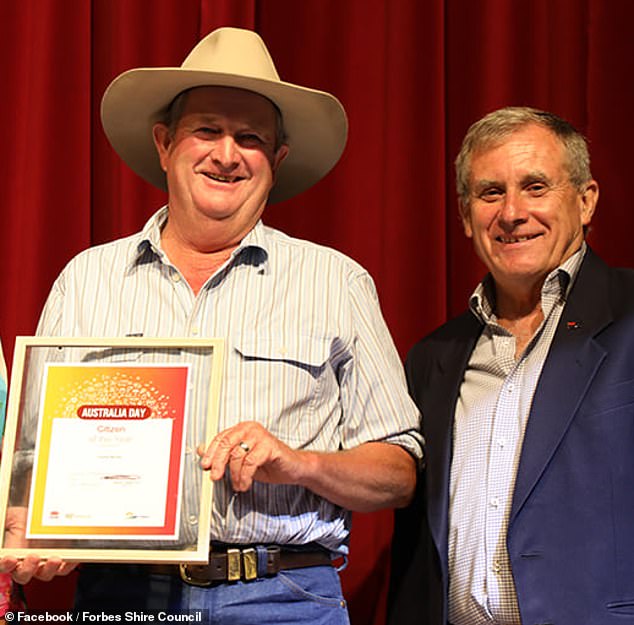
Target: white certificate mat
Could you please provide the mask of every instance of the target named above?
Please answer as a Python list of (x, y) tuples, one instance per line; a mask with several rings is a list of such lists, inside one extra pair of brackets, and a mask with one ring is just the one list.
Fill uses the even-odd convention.
[(189, 389), (190, 368), (188, 364), (126, 365), (69, 363), (45, 365), (39, 422), (27, 522), (26, 538), (78, 538), (163, 540), (178, 536), (182, 491), (182, 463)]

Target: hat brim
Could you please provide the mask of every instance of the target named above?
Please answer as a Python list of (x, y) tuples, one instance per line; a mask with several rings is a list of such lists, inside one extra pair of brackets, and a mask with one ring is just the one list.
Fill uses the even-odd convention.
[(166, 190), (166, 181), (152, 138), (152, 126), (162, 120), (169, 105), (178, 94), (194, 87), (213, 86), (230, 87), (248, 90), (261, 95), (272, 101), (281, 111), (289, 149), (289, 154), (278, 169), (274, 186), (269, 197), (270, 204), (291, 198), (312, 186), (332, 169), (342, 154), (347, 138), (347, 118), (342, 105), (335, 97), (327, 93), (283, 82), (179, 67), (181, 68), (144, 68), (127, 71), (116, 78), (104, 93), (101, 110), (103, 128), (113, 148), (130, 168), (148, 182), (161, 189)]

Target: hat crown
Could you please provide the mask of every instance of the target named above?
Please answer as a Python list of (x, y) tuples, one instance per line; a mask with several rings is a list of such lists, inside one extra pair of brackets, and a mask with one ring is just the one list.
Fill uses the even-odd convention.
[(192, 50), (182, 64), (182, 69), (199, 70), (228, 74), (232, 74), (279, 82), (279, 76), (272, 59), (263, 41), (257, 33), (243, 29), (224, 27), (214, 31), (200, 41)]

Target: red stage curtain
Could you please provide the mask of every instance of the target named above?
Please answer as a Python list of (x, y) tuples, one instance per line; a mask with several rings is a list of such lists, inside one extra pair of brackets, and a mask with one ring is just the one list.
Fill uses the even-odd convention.
[[(552, 110), (573, 121), (590, 138), (594, 172), (601, 185), (601, 201), (589, 239), (594, 248), (611, 263), (634, 266), (634, 247), (629, 240), (634, 224), (628, 182), (634, 131), (633, 39), (630, 32), (634, 9), (628, 2), (598, 0), (178, 0), (6, 0), (0, 4), (0, 64), (3, 80), (0, 185), (2, 192), (0, 247), (2, 306), (0, 332), (9, 359), (15, 335), (33, 333), (40, 308), (57, 273), (82, 248), (136, 231), (166, 197), (127, 171), (105, 141), (99, 121), (99, 102), (105, 86), (121, 71), (138, 66), (179, 65), (199, 37), (224, 24), (258, 29), (268, 44), (283, 79), (333, 92), (343, 101), (350, 118), (349, 145), (333, 174), (302, 196), (269, 209), (265, 220), (289, 233), (341, 249), (366, 266), (376, 280), (385, 315), (403, 357), (414, 341), (460, 310), (482, 271), (461, 231), (454, 194), (452, 162), (467, 126), (486, 112), (503, 105), (524, 104)], [(392, 516), (388, 512), (355, 516), (350, 564), (343, 577), (354, 625), (379, 625), (383, 620)], [(48, 584), (34, 583), (27, 588), (33, 608), (65, 608), (72, 593), (72, 578)]]

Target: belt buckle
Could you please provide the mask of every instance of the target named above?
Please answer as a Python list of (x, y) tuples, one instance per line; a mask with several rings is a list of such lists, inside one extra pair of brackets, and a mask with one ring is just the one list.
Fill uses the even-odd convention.
[(243, 572), (245, 581), (252, 581), (258, 577), (258, 567), (256, 550), (253, 548), (244, 548), (242, 552)]
[(195, 586), (202, 587), (209, 587), (213, 584), (211, 580), (202, 580), (192, 577), (189, 571), (189, 565), (184, 563), (179, 563), (179, 571), (181, 579), (188, 584)]
[(227, 581), (231, 582), (240, 581), (242, 572), (241, 565), (241, 554), (240, 549), (234, 548), (230, 548), (226, 550), (227, 562)]

